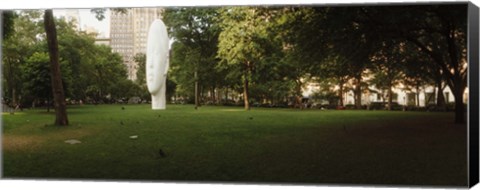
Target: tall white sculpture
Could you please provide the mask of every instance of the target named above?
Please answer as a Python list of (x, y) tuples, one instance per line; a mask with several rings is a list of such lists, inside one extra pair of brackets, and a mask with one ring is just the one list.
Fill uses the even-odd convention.
[(169, 65), (168, 61), (169, 47), (169, 40), (165, 24), (159, 19), (155, 19), (151, 24), (149, 29), (147, 41), (146, 58), (146, 81), (148, 90), (152, 97), (152, 109), (157, 110), (166, 108), (166, 79)]

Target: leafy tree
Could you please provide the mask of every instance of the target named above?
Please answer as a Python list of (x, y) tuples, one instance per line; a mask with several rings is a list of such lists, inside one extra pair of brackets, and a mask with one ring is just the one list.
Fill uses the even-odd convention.
[(378, 37), (374, 28), (369, 25), (364, 24), (360, 21), (365, 17), (362, 7), (335, 7), (328, 11), (324, 27), (327, 27), (327, 36), (331, 36), (328, 42), (331, 46), (331, 51), (346, 60), (349, 63), (344, 65), (349, 73), (348, 75), (353, 79), (353, 87), (355, 106), (359, 110), (361, 107), (361, 96), (363, 91), (362, 86), (365, 86), (363, 80), (366, 70), (371, 64), (371, 55), (378, 51), (379, 45), (383, 42)]
[(455, 123), (465, 123), (465, 117), (463, 99), (463, 94), (467, 85), (467, 74), (468, 70), (466, 60), (467, 4), (443, 4), (441, 5), (392, 6), (390, 7), (365, 7), (363, 13), (366, 17), (362, 22), (375, 28), (379, 37), (404, 39), (413, 44), (423, 53), (431, 58), (436, 65), (440, 68), (443, 78), (452, 91), (455, 98)]
[(112, 88), (117, 82), (122, 80), (127, 77), (127, 73), (126, 69), (123, 64), (121, 56), (117, 53), (112, 53), (111, 48), (105, 45), (96, 46), (94, 57), (95, 56), (97, 58), (93, 64), (92, 62), (92, 81), (91, 85), (95, 85), (98, 93), (97, 100), (95, 100), (99, 102), (104, 99), (109, 95), (112, 95)]
[(227, 68), (237, 76), (241, 76), (243, 87), (243, 98), (246, 110), (250, 110), (249, 101), (249, 94), (250, 82), (255, 78), (254, 74), (255, 68), (260, 66), (263, 62), (268, 61), (268, 57), (273, 53), (278, 46), (271, 34), (270, 30), (275, 23), (269, 22), (276, 10), (261, 7), (233, 7), (223, 9), (220, 14), (222, 31), (219, 36), (218, 52), (218, 56), (221, 60), (220, 67)]
[(60, 61), (62, 64), (69, 68), (68, 73), (62, 70), (62, 75), (66, 75), (68, 76), (63, 76), (66, 84), (65, 93), (68, 98), (75, 100), (81, 100), (85, 101), (86, 97), (85, 90), (91, 81), (92, 77), (92, 66), (98, 58), (97, 45), (94, 44), (94, 37), (84, 32), (75, 31), (73, 23), (67, 23), (64, 19), (59, 19), (56, 23), (59, 32), (58, 36)]
[[(134, 56), (134, 61), (137, 63), (138, 67), (136, 77), (137, 75), (136, 83), (139, 87), (140, 91), (138, 94), (141, 99), (146, 100), (150, 100), (151, 98), (151, 96), (148, 90), (146, 83), (146, 67), (145, 69), (146, 63), (146, 55), (144, 54), (138, 54)], [(167, 86), (167, 91), (169, 91), (170, 90)], [(171, 77), (169, 76), (168, 76), (169, 78)], [(168, 83), (168, 78), (167, 81)]]
[(387, 104), (387, 109), (392, 110), (393, 87), (394, 87), (400, 83), (404, 77), (404, 74), (402, 73), (403, 69), (406, 59), (402, 52), (406, 43), (402, 42), (389, 41), (382, 44), (382, 48), (373, 55), (372, 58), (373, 65), (372, 66), (373, 77), (372, 82), (378, 89), (382, 90), (386, 90), (388, 99)]
[(196, 107), (200, 106), (199, 98), (198, 83), (198, 73), (195, 66), (199, 58), (198, 52), (191, 50), (191, 48), (184, 44), (179, 42), (174, 42), (172, 45), (172, 53), (171, 64), (169, 68), (169, 78), (175, 81), (178, 85), (178, 95), (185, 97), (193, 97), (192, 100), (195, 104)]
[(111, 95), (111, 98), (115, 100), (120, 99), (128, 100), (129, 98), (130, 97), (139, 96), (139, 92), (141, 91), (140, 86), (139, 86), (132, 81), (127, 79), (128, 78), (122, 78), (124, 79), (120, 79), (113, 84), (110, 88), (109, 90)]
[(24, 85), (25, 93), (29, 95), (28, 99), (33, 99), (33, 104), (37, 104), (46, 101), (47, 109), (48, 112), (50, 108), (50, 103), (53, 98), (51, 83), (49, 60), (49, 54), (42, 52), (36, 52), (26, 60), (26, 64), (23, 70), (25, 76), (24, 79), (30, 81)]
[[(212, 89), (210, 94), (215, 94), (215, 90), (218, 85), (216, 81), (221, 81), (222, 77), (216, 72), (215, 68), (217, 61), (215, 57), (216, 56), (219, 31), (218, 20), (218, 15), (217, 8), (173, 8), (165, 10), (164, 20), (169, 29), (170, 34), (176, 42), (172, 46), (171, 68), (172, 74), (176, 76), (172, 79), (187, 91), (191, 90), (190, 86), (194, 86), (195, 108), (200, 107), (200, 97), (201, 89)], [(182, 69), (175, 69), (180, 67)]]
[(337, 106), (340, 101), (341, 103), (339, 94), (335, 91), (335, 85), (337, 82), (335, 78), (328, 78), (330, 79), (326, 79), (319, 81), (319, 89), (315, 91), (312, 95), (312, 99), (318, 103), (322, 103), (324, 101), (328, 101), (329, 106)]
[(13, 106), (19, 103), (19, 99), (22, 95), (22, 66), (27, 58), (35, 51), (37, 47), (35, 44), (40, 41), (38, 33), (43, 33), (43, 29), (41, 27), (42, 23), (40, 22), (41, 18), (41, 13), (37, 11), (24, 11), (11, 18), (13, 21), (12, 31), (9, 36), (9, 37), (3, 40), (2, 49), (2, 53), (3, 79), (4, 86), (3, 92), (3, 96), (8, 103)]
[[(352, 78), (352, 71), (348, 70), (352, 67), (349, 67), (350, 62), (344, 58), (336, 54), (332, 53), (332, 55), (326, 57), (317, 70), (313, 72), (314, 76), (318, 77), (318, 80), (336, 84), (338, 87), (337, 97), (338, 97), (338, 106), (344, 106), (344, 93), (348, 91), (352, 88), (349, 88), (348, 83)], [(331, 91), (327, 91), (327, 93), (329, 92)], [(332, 104), (332, 102), (329, 103)]]
[(14, 30), (14, 18), (17, 16), (14, 11), (2, 11), (0, 12), (1, 22), (2, 24), (1, 33), (3, 37), (3, 39), (7, 39), (12, 33)]
[[(404, 70), (402, 71), (406, 76), (402, 79), (402, 83), (406, 86), (406, 90), (415, 89), (416, 93), (416, 98), (417, 106), (419, 106), (419, 93), (421, 88), (427, 85), (436, 85), (438, 89), (442, 89), (437, 91), (437, 106), (445, 108), (445, 103), (442, 99), (443, 95), (444, 82), (441, 70), (429, 56), (418, 50), (417, 46), (411, 43), (405, 43), (405, 51), (404, 56), (406, 60), (404, 66)], [(427, 97), (428, 100), (431, 97)]]
[(136, 74), (137, 78), (135, 82), (139, 85), (141, 86), (145, 86), (146, 84), (146, 55), (142, 53), (138, 53), (140, 54), (136, 54), (133, 59), (137, 63), (138, 67), (137, 72)]
[[(318, 79), (335, 78), (341, 88), (339, 94), (343, 96), (344, 86), (350, 79), (353, 79), (355, 106), (361, 109), (361, 98), (364, 73), (367, 67), (371, 64), (370, 57), (372, 53), (376, 51), (376, 46), (379, 41), (374, 31), (371, 26), (361, 24), (358, 20), (362, 18), (362, 9), (355, 7), (316, 7), (300, 8), (291, 14), (293, 18), (290, 25), (293, 35), (289, 35), (288, 39), (295, 55), (294, 59), (304, 63), (306, 69), (298, 73), (302, 74), (309, 73)], [(341, 96), (339, 104), (343, 104)], [(295, 64), (298, 66), (302, 64)]]

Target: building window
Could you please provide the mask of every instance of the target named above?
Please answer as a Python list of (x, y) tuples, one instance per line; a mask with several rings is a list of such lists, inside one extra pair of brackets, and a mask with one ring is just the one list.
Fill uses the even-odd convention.
[(394, 102), (398, 102), (398, 94), (396, 93), (392, 93), (392, 101)]
[(431, 92), (432, 93), (425, 93), (425, 104), (427, 105), (431, 104), (435, 104), (435, 102), (436, 96), (435, 98), (435, 93)]
[(407, 96), (407, 105), (411, 106), (415, 106), (416, 104), (416, 93), (408, 93)]

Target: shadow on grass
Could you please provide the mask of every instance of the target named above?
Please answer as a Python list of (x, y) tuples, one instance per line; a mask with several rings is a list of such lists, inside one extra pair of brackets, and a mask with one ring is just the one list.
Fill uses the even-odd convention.
[[(466, 125), (453, 125), (453, 114), (445, 113), (366, 111), (327, 111), (315, 110), (303, 111), (284, 109), (253, 109), (249, 111), (228, 107), (205, 107), (195, 110), (190, 106), (171, 105), (162, 111), (153, 111), (146, 105), (132, 105), (126, 106), (108, 105), (104, 106), (83, 106), (71, 110), (71, 126), (60, 128), (48, 125), (43, 127), (25, 121), (29, 119), (39, 123), (49, 123), (52, 118), (40, 113), (27, 111), (25, 115), (4, 116), (5, 124), (9, 130), (4, 131), (4, 147), (4, 176), (11, 178), (86, 179), (108, 180), (189, 181), (250, 182), (261, 183), (355, 184), (454, 186), (465, 186), (467, 177), (466, 152)], [(34, 137), (41, 141), (34, 149), (11, 148), (14, 139)], [(78, 139), (83, 143), (72, 145), (63, 143), (68, 139)], [(159, 156), (160, 148), (166, 157)], [(130, 138), (138, 135), (137, 139)]]

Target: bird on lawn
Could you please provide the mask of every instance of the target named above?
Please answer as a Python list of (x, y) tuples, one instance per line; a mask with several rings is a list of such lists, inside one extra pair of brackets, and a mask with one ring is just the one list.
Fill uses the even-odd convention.
[(159, 156), (162, 158), (166, 157), (166, 155), (164, 151), (160, 148), (158, 152)]

